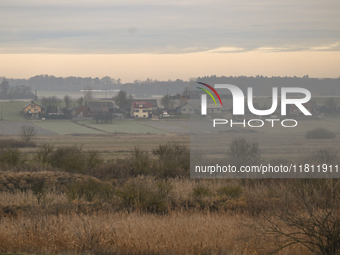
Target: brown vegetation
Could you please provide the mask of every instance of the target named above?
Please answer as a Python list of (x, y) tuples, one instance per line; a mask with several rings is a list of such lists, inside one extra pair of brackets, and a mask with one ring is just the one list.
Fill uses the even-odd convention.
[[(340, 239), (340, 180), (234, 179), (189, 179), (189, 149), (174, 142), (156, 147), (151, 152), (136, 148), (128, 158), (104, 163), (97, 151), (86, 151), (78, 146), (66, 146), (54, 147), (50, 145), (44, 145), (37, 149), (31, 160), (20, 160), (18, 164), (3, 166), (0, 175), (0, 252), (55, 253), (74, 254), (79, 253), (102, 254), (262, 254), (275, 251), (279, 254), (338, 254)], [(323, 149), (312, 155), (314, 161), (337, 162), (337, 152)], [(256, 155), (248, 159), (252, 161), (260, 156), (257, 145), (242, 141), (240, 145), (254, 148), (248, 152)], [(237, 142), (233, 142), (231, 147), (234, 151), (233, 158), (239, 160)]]

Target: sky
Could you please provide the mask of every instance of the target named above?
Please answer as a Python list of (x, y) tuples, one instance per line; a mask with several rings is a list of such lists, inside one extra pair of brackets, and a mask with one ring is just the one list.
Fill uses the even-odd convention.
[(299, 1), (245, 0), (234, 1), (226, 0), (147, 0), (72, 0), (1, 0), (0, 7), (0, 75), (10, 78), (28, 78), (35, 75), (46, 74), (58, 76), (104, 77), (121, 78), (123, 82), (149, 78), (161, 80), (175, 79), (179, 78), (185, 80), (196, 77), (210, 75), (230, 75), (302, 76), (307, 74), (311, 77), (339, 77), (340, 55), (340, 0), (303, 0)]

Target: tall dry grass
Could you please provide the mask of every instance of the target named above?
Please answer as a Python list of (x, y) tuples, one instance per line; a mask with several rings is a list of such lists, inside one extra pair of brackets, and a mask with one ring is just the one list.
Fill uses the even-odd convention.
[[(211, 213), (185, 213), (175, 212), (165, 216), (159, 216), (151, 214), (123, 213), (116, 213), (85, 215), (70, 214), (70, 215), (21, 217), (16, 219), (2, 218), (0, 226), (0, 252), (7, 253), (23, 252), (32, 253), (66, 253), (70, 254), (80, 253), (103, 254), (260, 254), (264, 252), (260, 245), (266, 243), (266, 249), (270, 248), (267, 243), (256, 233), (251, 231), (244, 223), (248, 220), (247, 216)], [(284, 254), (309, 254), (297, 247), (286, 250)]]

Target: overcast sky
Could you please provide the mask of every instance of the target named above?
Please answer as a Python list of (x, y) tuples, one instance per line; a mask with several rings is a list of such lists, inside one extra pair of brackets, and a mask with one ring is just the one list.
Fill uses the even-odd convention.
[[(245, 0), (236, 1), (224, 0), (170, 0), (152, 0), (146, 1), (128, 0), (120, 1), (92, 0), (2, 0), (0, 4), (0, 55), (11, 63), (16, 54), (30, 54), (25, 56), (33, 57), (37, 54), (56, 55), (67, 55), (110, 54), (114, 62), (114, 56), (141, 54), (146, 58), (162, 53), (164, 62), (167, 56), (178, 54), (189, 57), (188, 53), (221, 54), (221, 58), (226, 57), (230, 54), (238, 54), (246, 52), (278, 53), (293, 52), (334, 52), (335, 57), (340, 49), (340, 0), (305, 0), (301, 1)], [(0, 76), (24, 76), (29, 74), (11, 67), (0, 65)], [(31, 72), (43, 73), (45, 64), (31, 67)], [(187, 77), (197, 74), (188, 69)], [(94, 71), (86, 76), (96, 76)], [(340, 74), (326, 74), (324, 75), (339, 76)], [(202, 72), (201, 76), (210, 74)], [(152, 76), (152, 72), (144, 77)], [(120, 75), (115, 73), (106, 75)], [(53, 66), (59, 65), (56, 61)], [(327, 56), (321, 54), (323, 59)], [(339, 61), (333, 57), (333, 61)]]

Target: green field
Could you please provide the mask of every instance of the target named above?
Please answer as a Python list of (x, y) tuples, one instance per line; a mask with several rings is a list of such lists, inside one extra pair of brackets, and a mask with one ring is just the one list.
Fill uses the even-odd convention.
[(60, 121), (55, 120), (51, 121), (40, 121), (34, 122), (34, 124), (41, 127), (55, 132), (61, 135), (74, 134), (105, 134), (105, 133), (82, 126), (76, 124), (70, 121)]
[(97, 125), (95, 121), (88, 120), (90, 121), (79, 121), (80, 124), (82, 124), (111, 133), (143, 133), (164, 134), (168, 134), (168, 132), (164, 131), (144, 125), (137, 122), (133, 120), (125, 121), (115, 121), (114, 120), (112, 124), (98, 124)]
[(25, 120), (25, 119), (21, 112), (21, 111), (25, 105), (26, 106), (29, 102), (0, 102), (0, 116), (1, 114), (1, 108), (2, 110), (2, 116), (3, 120), (9, 120), (20, 121)]

